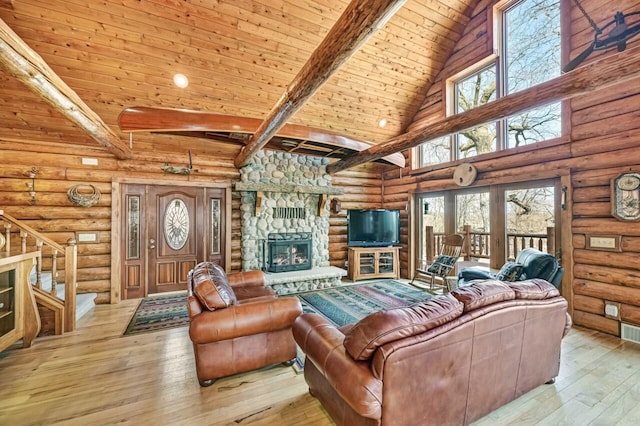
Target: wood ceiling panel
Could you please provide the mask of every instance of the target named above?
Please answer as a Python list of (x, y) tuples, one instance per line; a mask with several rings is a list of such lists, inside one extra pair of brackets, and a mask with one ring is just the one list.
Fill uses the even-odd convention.
[[(1, 4), (0, 16), (119, 135), (129, 137), (117, 128), (117, 116), (126, 106), (181, 107), (258, 118), (264, 117), (348, 5), (350, 1), (244, 0), (145, 0), (128, 0), (87, 2), (83, 0), (22, 0)], [(409, 0), (396, 16), (340, 69), (290, 121), (294, 123), (338, 131), (376, 144), (401, 134), (422, 103), (426, 89), (445, 63), (469, 18), (477, 0)], [(80, 144), (92, 144), (89, 138), (16, 83), (0, 87), (2, 106), (11, 105), (9, 113), (0, 114), (2, 134), (15, 133), (31, 139), (40, 130), (40, 140), (50, 141), (77, 138)], [(184, 90), (173, 87), (172, 75), (180, 71), (190, 78), (190, 86)], [(179, 136), (146, 136), (136, 135), (147, 144), (161, 139), (172, 142), (181, 141)], [(376, 125), (382, 116), (390, 122), (383, 130)], [(1, 82), (12, 77), (0, 74)]]

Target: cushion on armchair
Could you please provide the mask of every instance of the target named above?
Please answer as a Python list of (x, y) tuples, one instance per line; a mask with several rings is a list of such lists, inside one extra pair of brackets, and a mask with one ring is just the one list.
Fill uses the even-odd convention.
[(237, 303), (236, 296), (228, 282), (226, 273), (219, 265), (208, 262), (202, 262), (194, 267), (192, 275), (194, 293), (201, 303), (208, 309), (212, 311), (216, 309), (226, 308)]
[(499, 272), (495, 274), (495, 279), (502, 281), (506, 281), (511, 282), (518, 280), (522, 274), (523, 270), (523, 265), (519, 263), (511, 262), (506, 262), (502, 267)]
[(458, 257), (443, 255), (438, 255), (431, 265), (428, 266), (427, 271), (436, 275), (443, 275), (447, 274), (455, 263), (457, 261)]

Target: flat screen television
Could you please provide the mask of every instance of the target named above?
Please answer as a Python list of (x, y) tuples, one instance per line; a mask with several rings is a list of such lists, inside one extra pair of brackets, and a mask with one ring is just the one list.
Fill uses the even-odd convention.
[(359, 247), (386, 247), (400, 244), (400, 229), (399, 210), (375, 209), (366, 209), (362, 210), (347, 210), (347, 224), (348, 246)]

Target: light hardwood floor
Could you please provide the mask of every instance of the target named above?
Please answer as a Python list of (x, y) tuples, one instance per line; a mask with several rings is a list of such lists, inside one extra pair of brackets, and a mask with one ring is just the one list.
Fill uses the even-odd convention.
[[(277, 366), (219, 380), (210, 388), (201, 388), (196, 380), (191, 345), (185, 328), (121, 337), (137, 304), (135, 300), (113, 305), (100, 305), (80, 321), (77, 331), (62, 336), (37, 338), (32, 348), (24, 349), (14, 346), (0, 354), (0, 425), (48, 425), (52, 424), (79, 425), (122, 424), (148, 425), (329, 425), (333, 424), (317, 400), (309, 395), (302, 375), (297, 375), (291, 367)], [(575, 327), (564, 340), (560, 375), (554, 385), (543, 385), (478, 421), (477, 425), (536, 424), (545, 425), (640, 425), (640, 345), (623, 342), (614, 337)]]

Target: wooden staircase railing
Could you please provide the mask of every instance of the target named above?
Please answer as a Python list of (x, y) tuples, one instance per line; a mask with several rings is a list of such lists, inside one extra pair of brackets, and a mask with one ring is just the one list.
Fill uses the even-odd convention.
[[(75, 330), (77, 270), (77, 248), (75, 239), (68, 240), (66, 248), (21, 221), (0, 210), (0, 222), (4, 222), (4, 232), (6, 240), (4, 251), (7, 256), (30, 251), (39, 251), (36, 261), (36, 279), (33, 286), (40, 291), (36, 293), (46, 294), (64, 304), (64, 312), (61, 327), (56, 326), (56, 331), (66, 332)], [(64, 302), (57, 294), (56, 286), (58, 277), (58, 259), (60, 255), (64, 256), (64, 281), (65, 287)], [(42, 288), (43, 266), (43, 259), (47, 261), (50, 271), (46, 267), (44, 272), (50, 272), (51, 276), (51, 289), (47, 292)], [(12, 238), (20, 243), (20, 248), (12, 249)], [(50, 256), (43, 256), (44, 247), (50, 252)], [(34, 238), (34, 243), (28, 245), (28, 238)], [(18, 232), (12, 232), (15, 226)]]

